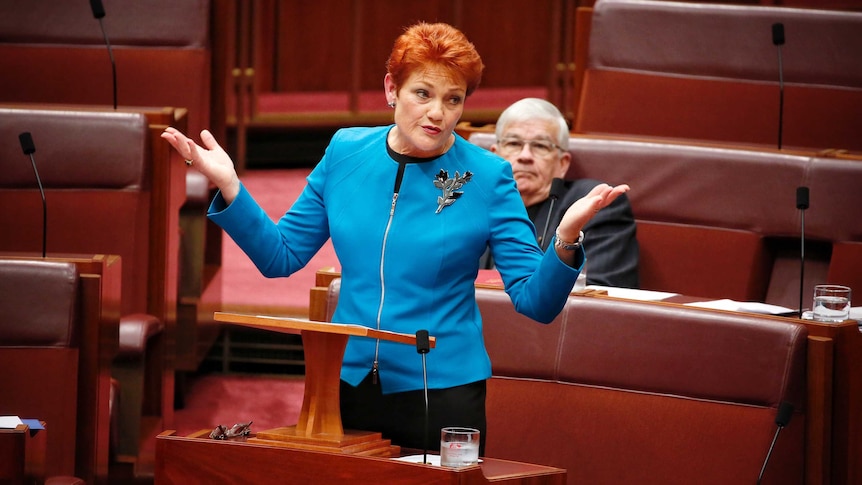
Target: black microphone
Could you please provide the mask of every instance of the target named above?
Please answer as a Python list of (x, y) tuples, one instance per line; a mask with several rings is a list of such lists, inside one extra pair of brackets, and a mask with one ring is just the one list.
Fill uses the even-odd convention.
[(105, 11), (103, 6), (101, 0), (90, 0), (90, 3), (94, 18), (98, 19), (102, 19), (105, 15)]
[(804, 269), (805, 263), (805, 210), (809, 208), (809, 188), (805, 186), (799, 186), (796, 191), (796, 206), (800, 211), (800, 221), (801, 225), (800, 238), (800, 271), (799, 294), (799, 317), (802, 318), (803, 306)]
[(424, 435), (423, 446), (423, 463), (427, 464), (428, 435), (429, 433), (429, 413), (428, 390), (427, 376), (426, 355), (430, 350), (429, 332), (423, 329), (416, 332), (416, 344), (417, 352), (422, 355), (423, 378), (423, 383), (425, 406)]
[(778, 139), (777, 146), (780, 151), (782, 147), (783, 119), (784, 89), (783, 82), (783, 72), (781, 47), (785, 42), (784, 27), (783, 23), (774, 23), (772, 26), (772, 38), (773, 44), (777, 47), (778, 59), (779, 89), (779, 109), (778, 132)]
[(545, 239), (556, 201), (563, 195), (565, 187), (563, 178), (553, 178), (549, 195), (550, 203), (546, 219), (542, 233), (539, 235), (538, 242), (543, 252), (546, 248), (548, 240)]
[(789, 424), (791, 418), (794, 410), (792, 403), (783, 400), (779, 405), (775, 421), (777, 427), (769, 449), (757, 480), (757, 484), (760, 484), (767, 465), (779, 434), (782, 429)]
[(25, 155), (29, 156), (41, 195), (43, 212), (43, 224), (42, 247), (42, 258), (46, 257), (47, 223), (47, 205), (44, 190), (35, 162), (34, 154), (36, 149), (30, 132), (24, 132), (19, 135), (19, 140), (23, 151)]
[(110, 42), (104, 28), (102, 19), (105, 17), (105, 11), (101, 0), (90, 0), (91, 8), (94, 18), (98, 20), (107, 48), (112, 68), (113, 98), (113, 106), (115, 111), (117, 108), (117, 81), (116, 66)]

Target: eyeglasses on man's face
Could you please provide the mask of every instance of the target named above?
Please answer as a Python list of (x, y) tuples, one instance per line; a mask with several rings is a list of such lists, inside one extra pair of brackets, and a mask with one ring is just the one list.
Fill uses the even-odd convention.
[(536, 139), (538, 140), (525, 140), (514, 137), (508, 137), (498, 140), (498, 146), (501, 153), (505, 156), (520, 153), (523, 149), (525, 145), (528, 145), (532, 154), (538, 157), (546, 158), (552, 155), (558, 150), (562, 150), (561, 147), (548, 140)]

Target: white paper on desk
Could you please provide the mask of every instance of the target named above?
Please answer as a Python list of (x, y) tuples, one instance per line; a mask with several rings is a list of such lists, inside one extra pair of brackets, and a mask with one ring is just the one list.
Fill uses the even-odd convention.
[[(436, 466), (441, 466), (441, 459), (440, 455), (436, 454), (427, 454), (427, 464), (426, 461), (426, 455), (420, 454), (415, 455), (411, 455), (393, 458), (393, 460), (413, 463), (426, 464)], [(479, 463), (482, 463), (483, 459), (479, 458)]]
[(646, 290), (623, 288), (595, 285), (590, 285), (585, 288), (587, 290), (603, 290), (607, 292), (608, 296), (619, 298), (646, 301), (657, 301), (666, 299), (677, 295), (676, 293), (672, 293)]
[(855, 320), (862, 322), (862, 307), (851, 307), (850, 311), (849, 312), (849, 318)]
[[(394, 460), (421, 464), (425, 462), (425, 455), (419, 454), (417, 455), (412, 455), (394, 458)], [(427, 464), (429, 465), (440, 466), (441, 460), (439, 455), (427, 454)]]
[(0, 416), (0, 429), (15, 429), (19, 425), (24, 424), (18, 416)]
[(753, 313), (775, 315), (789, 313), (795, 311), (789, 308), (757, 302), (740, 302), (727, 299), (708, 301), (687, 303), (683, 305), (705, 308), (744, 312)]

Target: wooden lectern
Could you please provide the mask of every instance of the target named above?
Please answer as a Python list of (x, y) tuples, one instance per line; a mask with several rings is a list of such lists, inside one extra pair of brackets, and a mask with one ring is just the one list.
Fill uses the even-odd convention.
[[(391, 459), (400, 454), (400, 448), (383, 439), (379, 433), (343, 430), (340, 413), (339, 392), (340, 371), (348, 336), (359, 336), (415, 345), (415, 336), (371, 329), (363, 326), (328, 323), (286, 318), (216, 312), (215, 321), (285, 333), (298, 333), (302, 335), (306, 364), (306, 382), (302, 408), (297, 425), (259, 432), (251, 436), (224, 441), (207, 439), (207, 429), (182, 438), (169, 429), (157, 436), (155, 482), (159, 485), (194, 483), (316, 484), (349, 483), (358, 485), (386, 483), (397, 484), (441, 484), (466, 485), (499, 484), (564, 485), (567, 471), (558, 468), (487, 458), (478, 466), (451, 468)], [(436, 341), (429, 337), (432, 348)]]
[(190, 483), (200, 483), (274, 485), (327, 485), (345, 483), (352, 485), (444, 485), (566, 485), (567, 471), (554, 467), (530, 464), (485, 457), (481, 464), (458, 468), (452, 468), (374, 456), (324, 452), (255, 444), (243, 439), (222, 441), (205, 438), (208, 430), (185, 437), (176, 436), (173, 431), (167, 430), (156, 438), (156, 463), (154, 485), (184, 485)]
[[(217, 321), (283, 333), (301, 333), (306, 364), (306, 377), (302, 408), (297, 424), (259, 432), (247, 442), (265, 444), (305, 450), (326, 451), (369, 456), (397, 456), (401, 448), (391, 445), (390, 440), (383, 439), (381, 433), (353, 430), (345, 431), (342, 426), (339, 396), (341, 366), (347, 342), (349, 336), (359, 336), (415, 345), (416, 336), (372, 329), (359, 325), (328, 323), (288, 318), (217, 312), (214, 317)], [(436, 342), (432, 336), (429, 340), (432, 349)]]

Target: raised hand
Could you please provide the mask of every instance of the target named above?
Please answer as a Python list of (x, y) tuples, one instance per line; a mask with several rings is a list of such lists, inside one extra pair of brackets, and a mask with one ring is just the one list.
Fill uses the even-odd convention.
[[(626, 183), (613, 187), (607, 184), (600, 184), (595, 187), (585, 196), (579, 199), (569, 207), (558, 226), (557, 233), (562, 241), (573, 242), (577, 240), (580, 232), (586, 224), (598, 211), (612, 203), (617, 198), (631, 189)], [(568, 261), (568, 256), (558, 251), (561, 257)]]
[(185, 159), (187, 164), (200, 172), (219, 188), (226, 202), (230, 204), (239, 192), (239, 180), (233, 162), (230, 157), (221, 147), (210, 132), (206, 130), (201, 131), (201, 137), (204, 147), (202, 147), (173, 127), (169, 127), (160, 135), (163, 139), (167, 140), (180, 155)]

